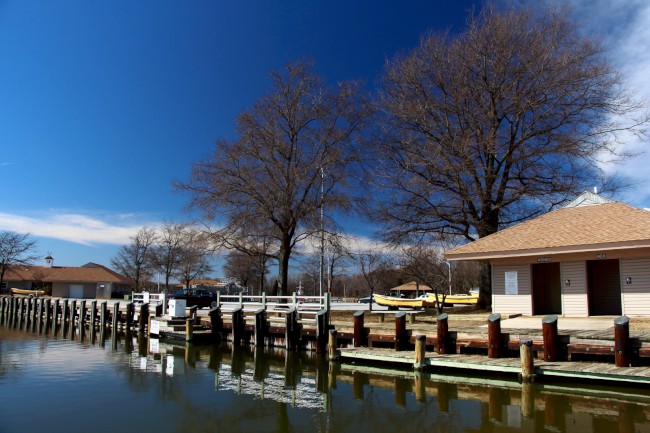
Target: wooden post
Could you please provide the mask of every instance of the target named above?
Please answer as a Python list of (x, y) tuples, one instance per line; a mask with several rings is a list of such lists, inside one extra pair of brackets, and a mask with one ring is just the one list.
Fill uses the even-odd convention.
[(384, 323), (385, 321), (385, 313), (381, 312), (376, 314), (378, 314), (378, 319), (379, 323)]
[[(76, 300), (72, 300), (70, 303), (70, 322), (71, 329), (74, 329), (76, 321), (76, 316), (77, 312), (76, 305)], [(70, 333), (73, 334), (73, 332)]]
[(316, 317), (316, 354), (325, 354), (328, 335), (327, 334), (328, 329), (327, 316), (328, 318), (327, 310), (322, 310), (317, 312)]
[(410, 324), (414, 324), (416, 321), (416, 316), (415, 314), (411, 312), (412, 313), (408, 313), (408, 317), (409, 321)]
[(135, 307), (133, 303), (134, 302), (128, 302), (126, 308), (126, 326), (127, 330), (131, 330), (133, 326), (134, 318)]
[(223, 329), (223, 325), (221, 317), (220, 307), (215, 307), (210, 310), (209, 315), (211, 323), (211, 332), (214, 339), (221, 335)]
[(406, 312), (400, 310), (395, 316), (395, 350), (398, 351), (405, 350), (408, 340), (406, 328)]
[(426, 336), (422, 334), (417, 334), (415, 341), (415, 357), (414, 368), (419, 371), (425, 367), (426, 343)]
[(49, 326), (51, 318), (50, 313), (51, 315), (51, 298), (50, 300), (49, 298), (44, 301), (45, 305), (45, 325), (46, 331), (44, 332), (47, 332), (47, 327)]
[(266, 331), (266, 312), (263, 308), (259, 309), (255, 312), (254, 335), (255, 346), (261, 347), (264, 346), (267, 332)]
[(336, 329), (330, 329), (328, 335), (328, 358), (331, 362), (338, 359), (337, 340), (337, 333)]
[(500, 325), (501, 315), (497, 313), (495, 314), (491, 314), (488, 318), (488, 358), (499, 358), (501, 354), (501, 327)]
[(187, 342), (191, 342), (193, 338), (193, 334), (194, 322), (193, 318), (189, 317), (187, 318), (186, 319), (186, 340)]
[(113, 334), (114, 332), (116, 335), (118, 331), (120, 314), (119, 307), (119, 302), (117, 302), (113, 304), (112, 317), (112, 321), (111, 325)]
[(629, 318), (626, 316), (622, 316), (614, 319), (614, 329), (615, 365), (618, 367), (630, 367), (630, 350), (629, 327)]
[(62, 305), (62, 315), (61, 322), (62, 328), (68, 320), (69, 310), (69, 304), (67, 300), (63, 300)]
[(238, 304), (239, 302), (239, 308), (243, 308), (243, 295), (241, 291), (239, 294)]
[(39, 322), (44, 320), (45, 306), (45, 299), (41, 298), (39, 298)]
[(443, 313), (437, 316), (437, 354), (446, 354), (449, 352), (450, 342), (448, 327), (448, 313)]
[(364, 325), (364, 311), (356, 311), (353, 315), (354, 324), (353, 345), (355, 347), (360, 347), (366, 344), (365, 332)]
[(139, 325), (138, 330), (139, 333), (143, 333), (145, 332), (145, 328), (148, 321), (149, 312), (148, 310), (149, 304), (147, 303), (143, 303), (140, 307), (139, 317), (138, 324)]
[(557, 352), (558, 344), (558, 319), (556, 315), (547, 315), (542, 319), (544, 355), (544, 360), (547, 361), (554, 362), (558, 360)]
[(97, 301), (95, 300), (91, 302), (91, 304), (89, 329), (92, 335), (93, 332), (94, 334), (96, 323), (96, 319)]
[(243, 312), (242, 308), (237, 308), (232, 311), (232, 341), (233, 345), (240, 345), (243, 338), (244, 329), (244, 325)]
[(25, 319), (26, 321), (30, 319), (32, 312), (32, 299), (30, 298), (26, 298), (25, 303), (26, 301), (26, 308)]
[(54, 304), (52, 311), (52, 319), (54, 324), (56, 324), (58, 322), (59, 302), (59, 298), (55, 299)]
[(297, 347), (297, 339), (296, 337), (298, 332), (297, 311), (295, 308), (286, 313), (285, 320), (285, 345), (287, 350), (295, 350)]
[(521, 378), (522, 382), (528, 382), (533, 380), (534, 376), (534, 360), (533, 351), (532, 347), (533, 343), (532, 339), (522, 339), (520, 342), (520, 356), (522, 372), (521, 373)]
[[(99, 330), (101, 335), (103, 336), (105, 332), (107, 317), (107, 302), (105, 301), (100, 304), (100, 328)], [(114, 329), (112, 332), (116, 332)]]
[(217, 305), (216, 306), (217, 308), (221, 308), (221, 293), (219, 292), (217, 292), (217, 296), (216, 301)]
[(198, 305), (197, 307), (196, 305), (189, 308), (189, 317), (193, 319), (195, 324), (198, 324)]
[(79, 331), (80, 335), (83, 332), (85, 324), (86, 307), (86, 303), (85, 299), (80, 301), (79, 312), (79, 321), (78, 323), (79, 327)]
[(262, 308), (266, 310), (267, 306), (266, 292), (262, 293)]

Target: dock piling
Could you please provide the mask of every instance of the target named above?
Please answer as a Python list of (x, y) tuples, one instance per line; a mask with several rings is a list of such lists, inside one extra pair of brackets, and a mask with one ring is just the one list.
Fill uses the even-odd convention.
[(266, 316), (266, 312), (263, 308), (259, 309), (255, 312), (254, 331), (254, 338), (255, 346), (260, 347), (264, 347), (267, 332), (266, 331), (267, 325)]
[(415, 341), (415, 358), (414, 367), (416, 370), (420, 370), (424, 368), (425, 364), (426, 346), (426, 336), (422, 334), (417, 334)]
[(534, 376), (534, 362), (533, 349), (532, 347), (533, 343), (532, 339), (522, 339), (520, 342), (520, 355), (522, 372), (521, 373), (521, 378), (522, 382), (529, 382), (533, 380)]
[(232, 311), (232, 341), (233, 345), (240, 345), (242, 341), (244, 332), (244, 321), (243, 312), (242, 308), (237, 308)]
[(184, 320), (186, 320), (186, 340), (187, 342), (191, 342), (193, 338), (194, 319), (192, 317), (188, 317)]
[(554, 362), (558, 360), (557, 352), (558, 342), (558, 319), (556, 315), (547, 315), (542, 319), (543, 336), (544, 358), (545, 361)]
[(614, 319), (614, 334), (615, 356), (615, 365), (618, 367), (630, 367), (630, 349), (629, 326), (629, 318), (626, 316), (622, 316)]
[(211, 324), (211, 332), (214, 339), (220, 336), (223, 330), (223, 323), (222, 323), (220, 307), (217, 306), (211, 309), (209, 313), (210, 320)]
[(406, 346), (408, 342), (408, 336), (406, 328), (406, 312), (400, 310), (395, 316), (395, 350), (400, 351), (405, 350)]
[(338, 359), (337, 340), (337, 333), (336, 329), (330, 329), (328, 335), (328, 358), (330, 361), (334, 361)]
[(488, 358), (499, 358), (501, 354), (501, 328), (500, 323), (501, 319), (501, 315), (497, 313), (491, 314), (488, 318)]
[(316, 354), (325, 354), (328, 335), (327, 336), (328, 326), (327, 319), (328, 315), (326, 310), (320, 310), (316, 315)]
[(353, 347), (359, 347), (363, 346), (366, 342), (365, 336), (364, 321), (364, 311), (356, 311), (353, 315), (354, 330), (353, 333)]
[(449, 353), (450, 349), (450, 341), (448, 327), (448, 317), (447, 313), (443, 313), (437, 316), (437, 354), (445, 354)]

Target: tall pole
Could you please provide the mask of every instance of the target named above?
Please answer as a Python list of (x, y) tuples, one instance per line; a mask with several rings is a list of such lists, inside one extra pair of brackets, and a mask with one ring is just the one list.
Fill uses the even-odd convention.
[(321, 174), (321, 221), (320, 258), (319, 281), (319, 291), (321, 298), (323, 295), (323, 290), (324, 268), (324, 171), (322, 167), (320, 168)]

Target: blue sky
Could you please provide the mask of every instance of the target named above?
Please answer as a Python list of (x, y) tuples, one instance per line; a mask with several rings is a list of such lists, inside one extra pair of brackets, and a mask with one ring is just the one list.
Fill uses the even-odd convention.
[[(461, 30), (468, 9), (481, 2), (467, 1), (196, 1), (174, 1), (0, 0), (0, 177), (3, 187), (0, 196), (0, 230), (31, 232), (38, 241), (41, 254), (52, 253), (58, 265), (76, 266), (91, 261), (108, 265), (115, 252), (140, 226), (192, 218), (182, 211), (188, 197), (172, 192), (173, 179), (187, 179), (193, 162), (209, 155), (216, 139), (232, 137), (235, 117), (270, 89), (269, 71), (281, 69), (285, 63), (311, 57), (319, 74), (329, 82), (361, 78), (372, 91), (386, 59), (417, 46), (420, 35), (429, 30)], [(649, 97), (645, 82), (650, 70), (650, 59), (647, 48), (650, 8), (642, 1), (576, 1), (571, 2), (586, 31), (604, 38), (615, 65), (625, 72), (641, 96)], [(650, 206), (650, 188), (639, 174), (639, 187), (623, 198), (635, 206)], [(623, 166), (607, 168), (634, 174), (647, 172), (645, 157), (639, 157)], [(633, 150), (642, 149), (646, 142), (630, 138), (626, 144)], [(370, 234), (357, 226), (358, 234)]]

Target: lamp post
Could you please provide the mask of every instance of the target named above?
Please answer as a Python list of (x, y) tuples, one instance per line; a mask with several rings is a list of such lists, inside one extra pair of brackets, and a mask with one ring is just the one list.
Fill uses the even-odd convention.
[(320, 259), (319, 282), (319, 294), (321, 298), (323, 295), (323, 290), (324, 268), (324, 222), (324, 171), (322, 167), (320, 168), (321, 174), (321, 216), (320, 214), (321, 219), (320, 224), (321, 222), (320, 255)]

